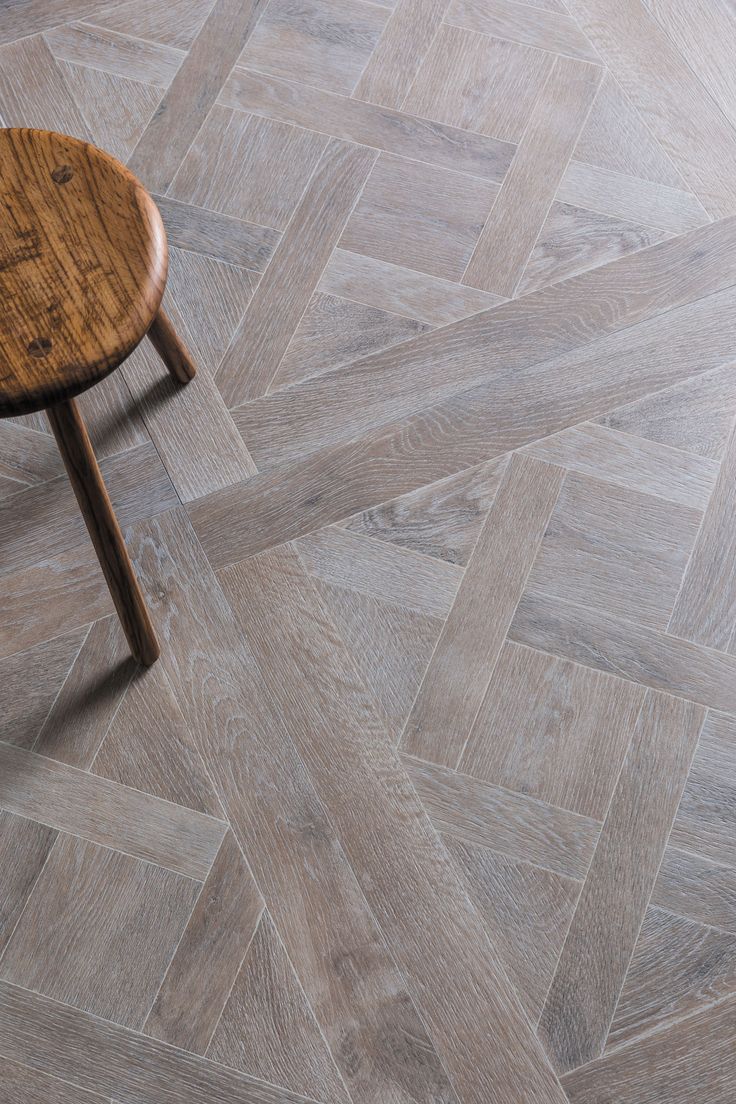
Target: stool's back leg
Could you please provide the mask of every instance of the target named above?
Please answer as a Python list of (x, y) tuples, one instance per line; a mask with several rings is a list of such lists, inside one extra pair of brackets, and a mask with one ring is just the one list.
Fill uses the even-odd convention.
[(160, 650), (145, 602), (133, 568), (82, 418), (74, 401), (66, 400), (48, 409), (47, 414), (71, 483), (103, 571), (119, 617), (133, 655), (142, 664), (149, 666), (159, 657)]
[(177, 334), (170, 320), (163, 310), (159, 309), (148, 331), (148, 336), (170, 372), (179, 382), (186, 383), (194, 377), (196, 370), (194, 363), (186, 347)]

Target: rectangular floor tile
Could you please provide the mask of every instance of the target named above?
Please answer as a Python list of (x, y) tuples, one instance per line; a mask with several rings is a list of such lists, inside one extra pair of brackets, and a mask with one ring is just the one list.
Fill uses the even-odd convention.
[(538, 6), (512, 0), (453, 0), (445, 16), (447, 23), (471, 29), (498, 38), (526, 44), (544, 50), (590, 61), (599, 61), (598, 56), (574, 20), (561, 9), (546, 12)]
[(736, 786), (736, 719), (712, 711), (708, 716), (672, 831), (672, 844), (689, 852), (736, 867), (735, 801)]
[(227, 832), (203, 886), (145, 1023), (145, 1033), (188, 1051), (204, 1055), (220, 1017), (262, 912), (263, 902), (232, 833)]
[(62, 834), (57, 841), (33, 890), (30, 906), (17, 925), (0, 965), (1, 978), (126, 1026), (141, 1028), (199, 892), (199, 883), (86, 841)]
[(645, 692), (643, 688), (541, 652), (509, 643), (505, 644), (461, 758), (460, 771), (598, 820), (603, 821)]
[[(2, 1032), (4, 1056), (83, 1088), (97, 1091), (109, 1099), (113, 1092), (119, 1104), (156, 1104), (163, 1099), (175, 1104), (193, 1104), (197, 1101), (218, 1099), (237, 1104), (303, 1104), (303, 1097), (163, 1044), (142, 1035), (2, 981), (0, 985), (0, 1025)], [(83, 1097), (78, 1104), (89, 1104)]]
[(58, 832), (33, 820), (4, 811), (0, 811), (0, 858), (2, 862), (3, 878), (0, 894), (0, 956), (3, 953), (25, 908), (26, 902), (56, 840)]
[(290, 341), (318, 283), (331, 252), (361, 192), (375, 160), (376, 152), (333, 139), (328, 144), (308, 183), (288, 228), (283, 235), (265, 274), (261, 279), (240, 328), (236, 333), (218, 370), (217, 384), (228, 406), (232, 407), (266, 393)]
[(591, 107), (601, 78), (601, 69), (584, 62), (558, 57), (538, 95), (516, 154), (463, 277), (463, 283), (510, 297), (515, 294), (526, 265)]
[(221, 843), (225, 828), (223, 822), (162, 800), (22, 749), (0, 744), (0, 761), (3, 771), (0, 807), (103, 846), (117, 849), (131, 856), (196, 879), (205, 877)]
[[(223, 581), (272, 696), (325, 805), (362, 888), (405, 977), (438, 1052), (464, 1102), (481, 1104), (493, 1093), (512, 1091), (523, 1101), (564, 1099), (485, 933), (479, 916), (467, 903), (465, 891), (381, 727), (379, 719), (343, 645), (292, 551), (285, 548), (253, 559), (223, 574)], [(488, 1031), (504, 1040), (498, 1047), (487, 1047)], [(299, 655), (298, 669), (288, 658)]]
[(456, 766), (476, 717), (516, 607), (562, 485), (561, 470), (521, 456), (511, 460), (473, 552), (458, 593), (432, 657), (403, 736), (402, 748), (411, 754), (448, 766)]
[(600, 824), (592, 820), (545, 804), (537, 800), (424, 761), (405, 756), (402, 761), (436, 829), (442, 834), (469, 844), (489, 848), (512, 857), (578, 880), (585, 877), (597, 841)]
[(353, 93), (356, 98), (396, 109), (400, 108), (413, 79), (448, 7), (449, 0), (398, 0), (390, 17)]
[(631, 743), (561, 955), (540, 1022), (540, 1035), (557, 1069), (565, 1072), (600, 1056), (649, 899), (704, 716), (702, 707), (649, 691), (635, 728)]
[(374, 148), (392, 154), (480, 177), (493, 182), (500, 182), (510, 163), (514, 150), (512, 144), (441, 124), (428, 126), (425, 121), (406, 113), (344, 97), (241, 68), (236, 66), (223, 89), (218, 101), (227, 106)]

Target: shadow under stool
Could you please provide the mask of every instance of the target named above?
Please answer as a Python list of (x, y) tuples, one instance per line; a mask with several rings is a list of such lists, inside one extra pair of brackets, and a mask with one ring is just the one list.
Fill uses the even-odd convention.
[(116, 159), (87, 143), (53, 132), (22, 128), (0, 129), (0, 418), (45, 410), (133, 655), (142, 665), (151, 665), (160, 654), (158, 642), (75, 397), (113, 372), (147, 334), (171, 374), (183, 384), (195, 375), (195, 365), (161, 306), (168, 270), (167, 239), (157, 206), (139, 181)]

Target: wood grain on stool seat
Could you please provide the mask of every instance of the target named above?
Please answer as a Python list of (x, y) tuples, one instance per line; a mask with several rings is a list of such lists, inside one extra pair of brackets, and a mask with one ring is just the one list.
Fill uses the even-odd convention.
[(3, 304), (0, 320), (0, 417), (36, 411), (82, 392), (116, 368), (146, 334), (158, 310), (167, 276), (167, 244), (162, 222), (154, 202), (137, 179), (113, 157), (85, 142), (52, 132), (32, 129), (0, 129), (0, 202), (0, 292)]

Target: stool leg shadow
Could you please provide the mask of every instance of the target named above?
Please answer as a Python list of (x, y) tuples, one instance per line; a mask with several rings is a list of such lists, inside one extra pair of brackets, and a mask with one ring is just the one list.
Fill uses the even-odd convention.
[(159, 309), (148, 331), (148, 336), (157, 352), (173, 377), (181, 383), (186, 384), (196, 375), (196, 367), (186, 347), (177, 334), (170, 320), (163, 310)]
[(160, 648), (141, 589), (136, 577), (83, 420), (74, 400), (64, 400), (46, 411), (71, 483), (132, 653), (139, 662), (146, 666), (153, 664), (159, 656)]

